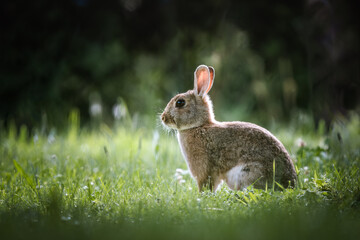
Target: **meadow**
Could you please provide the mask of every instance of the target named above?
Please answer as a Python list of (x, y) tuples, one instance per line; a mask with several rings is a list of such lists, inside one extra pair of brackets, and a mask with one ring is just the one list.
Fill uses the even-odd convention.
[(231, 191), (224, 185), (215, 194), (210, 192), (199, 193), (194, 181), (188, 173), (173, 132), (164, 131), (160, 125), (152, 124), (146, 126), (123, 120), (111, 127), (103, 123), (90, 127), (80, 127), (78, 112), (74, 111), (70, 115), (67, 129), (58, 132), (54, 129), (30, 129), (12, 124), (0, 129), (0, 239), (7, 239), (283, 239), (360, 239), (360, 117), (354, 114), (349, 120), (335, 122), (327, 132), (323, 123), (316, 130), (312, 123), (299, 118), (285, 125), (274, 124), (269, 128), (284, 144), (294, 160), (298, 176), (297, 188), (274, 191), (272, 186), (265, 190), (249, 188), (242, 191)]

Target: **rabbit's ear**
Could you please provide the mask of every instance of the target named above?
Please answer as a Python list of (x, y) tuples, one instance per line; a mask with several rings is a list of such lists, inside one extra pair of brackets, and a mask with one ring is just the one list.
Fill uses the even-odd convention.
[(211, 89), (214, 82), (215, 76), (215, 70), (212, 66), (208, 66), (210, 73), (210, 83), (207, 91), (208, 93)]
[(210, 90), (212, 86), (215, 74), (215, 72), (213, 68), (211, 66), (210, 68), (205, 65), (199, 65), (195, 71), (194, 76), (194, 90), (199, 96), (203, 96), (207, 94)]

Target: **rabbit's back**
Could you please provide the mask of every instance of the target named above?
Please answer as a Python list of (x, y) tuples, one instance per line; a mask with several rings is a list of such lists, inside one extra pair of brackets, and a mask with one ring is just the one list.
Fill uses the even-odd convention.
[(245, 122), (224, 122), (222, 123), (218, 123), (211, 125), (205, 126), (200, 130), (208, 143), (210, 148), (217, 149), (218, 154), (217, 158), (218, 158), (217, 162), (241, 161), (245, 163), (249, 161), (271, 161), (271, 165), (274, 158), (290, 158), (285, 148), (280, 141), (267, 130), (254, 124)]

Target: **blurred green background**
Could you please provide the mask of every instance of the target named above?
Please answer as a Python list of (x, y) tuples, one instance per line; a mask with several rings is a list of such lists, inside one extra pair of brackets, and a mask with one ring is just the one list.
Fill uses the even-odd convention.
[(357, 1), (322, 1), (318, 0), (288, 1), (272, 1), (260, 0), (250, 1), (220, 0), (194, 1), (166, 0), (119, 0), (115, 1), (75, 0), (53, 1), (38, 0), (34, 1), (2, 1), (0, 11), (0, 118), (7, 124), (11, 120), (18, 126), (25, 124), (31, 127), (47, 123), (57, 127), (63, 127), (71, 109), (79, 109), (83, 125), (93, 118), (112, 124), (115, 118), (121, 118), (127, 113), (154, 120), (168, 101), (174, 94), (192, 88), (194, 69), (200, 64), (213, 65), (216, 70), (215, 84), (210, 94), (214, 102), (216, 115), (219, 120), (253, 120), (266, 125), (274, 119), (285, 122), (301, 113), (309, 114), (317, 122), (323, 118), (327, 124), (338, 115), (346, 115), (351, 111), (359, 111), (359, 27)]

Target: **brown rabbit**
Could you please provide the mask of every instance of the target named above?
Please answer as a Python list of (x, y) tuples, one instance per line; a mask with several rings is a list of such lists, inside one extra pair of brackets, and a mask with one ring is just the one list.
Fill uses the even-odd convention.
[(206, 186), (215, 191), (223, 179), (232, 190), (240, 190), (252, 184), (256, 188), (265, 189), (266, 185), (270, 187), (273, 182), (273, 164), (275, 160), (275, 181), (285, 187), (294, 187), (297, 179), (294, 166), (287, 151), (281, 142), (267, 130), (254, 124), (245, 122), (219, 122), (215, 120), (213, 112), (212, 102), (207, 94), (213, 85), (215, 74), (214, 68), (203, 65), (199, 65), (195, 71), (194, 76), (194, 89), (177, 95), (170, 100), (161, 116), (162, 121), (164, 125), (177, 130), (178, 142), (191, 174), (196, 180), (200, 192)]

